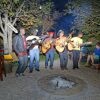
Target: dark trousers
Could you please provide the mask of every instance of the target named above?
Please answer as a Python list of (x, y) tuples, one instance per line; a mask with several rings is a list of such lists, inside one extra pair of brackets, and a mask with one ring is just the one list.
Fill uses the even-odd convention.
[(18, 74), (24, 73), (24, 72), (27, 67), (28, 58), (27, 55), (23, 55), (25, 56), (21, 56), (17, 59), (19, 59), (19, 64), (17, 69), (16, 72)]
[(78, 68), (78, 64), (80, 55), (80, 51), (78, 50), (73, 50), (73, 68)]
[(52, 68), (53, 67), (54, 59), (54, 54), (55, 50), (53, 48), (49, 50), (46, 54), (45, 66), (47, 67), (48, 65), (49, 60), (50, 62), (50, 66), (48, 66)]
[(65, 49), (64, 51), (59, 53), (60, 59), (60, 65), (61, 69), (66, 69), (67, 67), (68, 57), (67, 52), (69, 52)]

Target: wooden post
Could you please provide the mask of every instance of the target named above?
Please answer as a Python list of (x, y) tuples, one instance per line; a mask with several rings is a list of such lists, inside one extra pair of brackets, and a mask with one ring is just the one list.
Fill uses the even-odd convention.
[(6, 77), (6, 74), (4, 66), (4, 57), (3, 52), (5, 51), (1, 50), (0, 51), (0, 80), (3, 81), (3, 72)]

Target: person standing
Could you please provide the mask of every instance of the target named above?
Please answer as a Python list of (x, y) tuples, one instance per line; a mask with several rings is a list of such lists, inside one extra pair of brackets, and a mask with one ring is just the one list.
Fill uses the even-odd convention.
[(85, 47), (87, 50), (87, 60), (85, 66), (88, 67), (92, 65), (93, 65), (94, 61), (93, 55), (94, 45), (92, 42), (93, 41), (88, 41), (92, 43), (89, 45), (85, 45)]
[(39, 68), (39, 63), (40, 55), (39, 44), (37, 39), (33, 39), (32, 42), (29, 52), (30, 60), (29, 69), (31, 74), (33, 72), (33, 68), (35, 68), (36, 71), (40, 71)]
[(27, 48), (25, 34), (25, 29), (24, 28), (20, 28), (20, 33), (14, 37), (13, 42), (13, 47), (15, 52), (18, 56), (19, 63), (18, 67), (16, 71), (16, 77), (20, 76), (20, 75), (24, 76), (24, 72), (27, 67), (28, 58), (27, 53)]
[[(58, 45), (58, 50), (57, 50), (59, 54), (60, 60), (60, 64), (61, 70), (66, 70), (67, 69), (68, 55), (67, 54), (68, 52), (66, 48), (67, 43), (67, 39), (64, 35), (64, 31), (60, 30), (59, 33), (59, 38), (56, 39), (56, 50)], [(60, 50), (61, 47), (61, 52)], [(62, 52), (62, 50), (63, 50), (63, 51)]]
[(93, 56), (94, 60), (94, 65), (96, 68), (96, 69), (100, 70), (100, 42), (98, 42), (97, 41), (96, 46), (94, 50), (94, 58)]
[[(46, 54), (45, 67), (46, 68), (50, 67), (48, 68), (53, 69), (54, 57), (54, 53), (55, 53), (53, 40), (55, 40), (53, 38), (54, 32), (48, 32), (49, 37), (44, 40), (46, 44), (48, 42), (50, 46), (50, 49), (46, 52), (45, 56)], [(50, 60), (50, 65), (48, 64), (49, 62)]]
[(79, 68), (78, 65), (79, 60), (80, 56), (80, 49), (83, 43), (83, 40), (81, 38), (83, 37), (83, 33), (81, 33), (83, 32), (79, 33), (77, 37), (73, 37), (71, 40), (73, 47), (73, 52), (72, 50), (73, 54), (73, 69), (77, 69), (76, 68), (78, 69)]

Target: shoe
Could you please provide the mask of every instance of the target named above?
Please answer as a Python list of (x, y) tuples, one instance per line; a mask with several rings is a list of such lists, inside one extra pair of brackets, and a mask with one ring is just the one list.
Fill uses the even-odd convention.
[(50, 66), (50, 69), (53, 70), (53, 68), (54, 67)]
[(39, 69), (35, 69), (37, 71), (41, 71)]
[(85, 64), (85, 67), (90, 67), (90, 65), (89, 64)]
[(65, 69), (61, 67), (61, 70), (63, 70)]
[(20, 76), (25, 76), (25, 74), (24, 73), (20, 73)]
[(17, 73), (14, 75), (17, 77), (21, 76)]
[(45, 69), (49, 68), (47, 67), (49, 66), (45, 66)]
[(29, 73), (32, 73), (33, 71), (34, 70), (30, 70)]
[(64, 69), (67, 70), (69, 69), (65, 67)]
[(73, 70), (75, 70), (75, 67), (73, 67)]

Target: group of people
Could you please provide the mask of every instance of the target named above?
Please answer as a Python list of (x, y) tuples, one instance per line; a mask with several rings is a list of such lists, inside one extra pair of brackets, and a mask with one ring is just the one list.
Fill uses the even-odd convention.
[[(60, 64), (61, 70), (67, 70), (68, 57), (68, 53), (69, 51), (67, 46), (70, 44), (70, 47), (71, 45), (73, 49), (71, 51), (73, 55), (73, 69), (77, 69), (79, 68), (78, 64), (80, 56), (80, 51), (81, 47), (83, 44), (83, 39), (82, 41), (83, 33), (81, 32), (77, 35), (79, 36), (73, 37), (72, 38), (72, 34), (68, 36), (68, 37), (64, 35), (64, 31), (62, 30), (59, 31), (59, 36), (57, 38), (53, 38), (54, 32), (48, 32), (48, 37), (46, 37), (42, 43), (37, 42), (35, 41), (37, 40), (33, 39), (30, 46), (29, 45), (29, 49), (27, 46), (27, 42), (25, 36), (25, 30), (24, 28), (20, 28), (19, 34), (14, 37), (13, 42), (13, 46), (14, 50), (18, 57), (19, 61), (19, 65), (16, 71), (16, 75), (17, 77), (21, 75), (23, 76), (24, 74), (25, 68), (26, 70), (27, 66), (29, 66), (29, 72), (32, 73), (34, 68), (36, 71), (40, 71), (40, 66), (39, 62), (40, 56), (40, 51), (41, 49), (43, 53), (44, 53), (46, 57), (45, 62), (45, 66), (46, 70), (48, 68), (53, 69), (54, 57), (56, 51), (58, 52), (60, 60)], [(29, 54), (30, 59), (28, 65), (28, 56)], [(100, 50), (100, 43), (99, 45), (99, 52)], [(50, 60), (50, 65), (49, 63)], [(27, 52), (28, 50), (28, 53)]]

